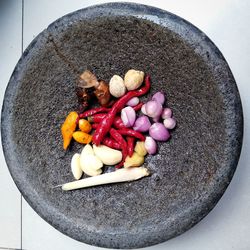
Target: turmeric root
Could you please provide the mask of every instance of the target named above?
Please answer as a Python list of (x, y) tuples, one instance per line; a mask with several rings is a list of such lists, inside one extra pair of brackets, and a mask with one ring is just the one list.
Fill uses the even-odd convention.
[(77, 131), (73, 133), (73, 136), (74, 140), (78, 142), (79, 143), (83, 144), (87, 144), (91, 142), (92, 140), (92, 135), (86, 133), (81, 131)]
[(83, 132), (88, 133), (90, 132), (92, 128), (90, 123), (86, 120), (84, 119), (80, 119), (79, 122), (78, 127), (79, 125), (79, 129)]
[(70, 112), (66, 118), (62, 126), (61, 127), (61, 131), (63, 139), (63, 148), (66, 150), (68, 147), (70, 143), (73, 136), (73, 134), (76, 128), (76, 120), (78, 116), (77, 112), (73, 111), (74, 112)]

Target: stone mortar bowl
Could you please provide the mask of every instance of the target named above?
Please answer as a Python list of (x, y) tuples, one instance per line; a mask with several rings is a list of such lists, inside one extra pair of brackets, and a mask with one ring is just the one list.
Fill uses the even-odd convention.
[[(110, 3), (80, 10), (67, 15), (57, 20), (35, 38), (23, 54), (12, 75), (6, 91), (2, 111), (2, 142), (7, 164), (14, 181), (26, 200), (41, 217), (61, 232), (77, 240), (93, 245), (110, 248), (136, 248), (149, 246), (165, 241), (186, 231), (206, 216), (222, 196), (232, 177), (237, 165), (242, 144), (243, 128), (242, 106), (236, 84), (228, 65), (220, 52), (207, 36), (191, 24), (181, 18), (162, 10), (152, 7), (129, 3)], [(73, 180), (70, 168), (70, 161), (73, 154), (80, 151), (82, 147), (75, 142), (66, 153), (62, 148), (62, 139), (60, 133), (60, 127), (68, 112), (76, 109), (75, 83), (79, 73), (86, 69), (92, 70), (98, 77), (107, 81), (115, 74), (123, 76), (130, 67), (141, 70), (151, 75), (152, 85), (150, 93), (143, 98), (144, 101), (157, 91), (165, 91), (167, 98), (167, 104), (172, 108), (178, 124), (177, 128), (173, 131), (171, 140), (166, 143), (159, 143), (159, 154), (152, 156), (147, 156), (145, 164), (151, 172), (151, 176), (135, 182), (102, 186), (67, 192), (53, 186)]]

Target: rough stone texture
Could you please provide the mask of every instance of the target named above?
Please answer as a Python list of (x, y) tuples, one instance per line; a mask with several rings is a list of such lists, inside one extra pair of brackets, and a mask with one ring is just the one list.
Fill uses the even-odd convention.
[[(38, 214), (60, 231), (80, 241), (99, 246), (113, 248), (132, 248), (143, 247), (162, 242), (187, 230), (204, 217), (215, 205), (229, 183), (236, 168), (241, 148), (243, 124), (241, 103), (236, 84), (225, 60), (213, 43), (199, 30), (179, 17), (155, 8), (132, 4), (112, 3), (80, 10), (55, 21), (32, 42), (16, 66), (6, 91), (2, 113), (2, 142), (7, 163), (14, 180), (25, 198)], [(178, 123), (177, 127), (172, 133), (172, 139), (166, 143), (159, 143), (159, 155), (147, 156), (145, 165), (151, 170), (152, 176), (133, 183), (117, 184), (67, 192), (51, 188), (55, 185), (71, 181), (70, 160), (74, 152), (79, 152), (82, 147), (74, 143), (68, 152), (63, 152), (60, 127), (67, 113), (76, 107), (76, 99), (74, 89), (77, 73), (87, 68), (94, 71), (98, 77), (108, 81), (113, 74), (123, 75), (130, 68), (141, 69), (152, 76), (152, 88), (147, 98), (160, 89), (167, 94), (167, 103), (172, 108)], [(60, 51), (64, 55), (64, 59), (59, 55)], [(65, 57), (71, 65), (67, 65)], [(58, 47), (56, 52), (54, 44)]]

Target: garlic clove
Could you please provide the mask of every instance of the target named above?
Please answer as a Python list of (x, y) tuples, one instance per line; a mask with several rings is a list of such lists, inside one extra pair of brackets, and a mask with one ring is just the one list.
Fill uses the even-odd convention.
[(86, 144), (82, 150), (81, 154), (82, 156), (85, 155), (90, 155), (88, 154), (93, 155), (94, 155), (94, 152), (92, 146), (90, 144)]
[(77, 154), (74, 154), (71, 160), (71, 170), (73, 175), (76, 180), (79, 180), (81, 177), (83, 172), (80, 165), (80, 154), (76, 153)]
[(132, 157), (127, 156), (124, 163), (124, 168), (134, 167), (138, 167), (141, 166), (144, 162), (144, 156), (139, 155), (137, 152), (134, 152), (132, 156)]
[(104, 145), (98, 145), (100, 146), (93, 145), (93, 149), (95, 154), (103, 163), (103, 164), (108, 165), (114, 165), (119, 163), (122, 159), (122, 155), (121, 151), (113, 149)]
[(85, 155), (82, 157), (80, 157), (80, 165), (83, 171), (85, 172), (84, 169), (88, 168), (96, 170), (101, 169), (103, 167), (103, 163), (102, 162), (97, 156), (93, 155)]
[(147, 151), (145, 147), (145, 142), (143, 141), (137, 141), (135, 146), (134, 150), (137, 154), (141, 156), (145, 156), (147, 153)]
[(88, 169), (85, 169), (84, 173), (88, 175), (89, 176), (97, 176), (101, 174), (102, 173), (102, 169), (100, 169), (96, 170), (87, 168)]

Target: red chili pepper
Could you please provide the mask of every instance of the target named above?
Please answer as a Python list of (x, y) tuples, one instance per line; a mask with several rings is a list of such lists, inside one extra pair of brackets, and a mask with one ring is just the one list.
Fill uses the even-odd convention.
[(122, 161), (114, 167), (117, 169), (121, 169), (119, 168), (123, 167), (125, 160), (122, 160)]
[(105, 113), (97, 113), (99, 114), (95, 114), (91, 116), (87, 116), (89, 117), (87, 118), (90, 123), (99, 123), (105, 118), (107, 114)]
[(118, 129), (126, 128), (126, 127), (123, 122), (120, 116), (116, 116), (114, 119), (113, 124), (114, 127)]
[(133, 108), (136, 112), (140, 110), (144, 103), (142, 102), (139, 103), (135, 106)]
[(145, 136), (139, 132), (132, 129), (126, 128), (121, 128), (123, 129), (119, 129), (118, 132), (122, 135), (134, 137), (140, 140), (141, 141), (145, 141)]
[[(92, 124), (92, 126), (95, 130), (99, 124), (106, 116), (106, 113), (104, 117), (103, 114), (97, 114), (95, 115), (94, 115), (90, 117), (88, 117), (88, 121)], [(112, 125), (117, 129), (127, 128), (122, 121), (122, 119), (118, 116), (117, 115), (114, 119), (114, 121)], [(93, 123), (91, 122), (95, 122)], [(94, 128), (93, 126), (94, 124)]]
[(114, 149), (121, 149), (121, 145), (116, 141), (111, 138), (107, 137), (105, 137), (102, 142), (102, 144)]
[(110, 108), (104, 107), (99, 107), (91, 109), (79, 114), (76, 120), (76, 124), (78, 124), (80, 119), (85, 118), (89, 116), (93, 115), (97, 113), (105, 112), (109, 112), (110, 110)]
[[(117, 142), (111, 138), (107, 137), (105, 137), (102, 142), (102, 144), (114, 149), (121, 149), (121, 145)], [(92, 125), (92, 129), (96, 129), (97, 128), (99, 124), (97, 123), (93, 123)]]
[(94, 123), (92, 124), (91, 125), (92, 129), (97, 129), (97, 128), (99, 125), (99, 123)]
[[(88, 121), (91, 123), (99, 123), (106, 117), (107, 113), (96, 113), (98, 114), (94, 114), (90, 116), (88, 116)], [(122, 127), (126, 128), (126, 127), (119, 116), (116, 116), (113, 123), (116, 128), (122, 128)], [(140, 110), (143, 104), (144, 103), (140, 103), (135, 106), (132, 108), (136, 111)]]
[[(104, 119), (106, 119), (107, 114), (101, 113), (100, 114), (96, 114), (92, 116), (88, 117), (88, 121), (91, 123), (95, 123), (95, 127), (96, 129), (96, 124), (99, 124)], [(115, 128), (119, 129), (123, 128), (127, 128), (126, 127), (122, 121), (121, 117), (117, 116), (114, 119), (113, 124), (112, 124)]]
[(134, 146), (135, 138), (133, 137), (127, 136), (126, 138), (127, 140), (128, 154), (129, 157), (132, 157), (134, 150)]
[(118, 143), (121, 145), (122, 153), (122, 160), (117, 166), (116, 164), (116, 168), (121, 168), (123, 165), (126, 158), (128, 154), (127, 148), (127, 144), (125, 140), (119, 132), (113, 128), (111, 128), (109, 134), (110, 132), (111, 137)]
[(108, 107), (112, 107), (116, 101), (117, 100), (112, 100), (105, 106)]
[[(92, 115), (87, 118), (90, 123), (98, 123), (102, 122), (102, 120), (106, 118), (107, 114), (108, 113), (97, 113)], [(114, 127), (118, 129), (125, 128), (126, 128), (126, 127), (123, 122), (120, 116), (116, 116), (114, 119), (113, 124)], [(141, 103), (137, 104), (137, 105), (133, 107), (135, 111), (136, 111), (140, 110), (143, 104), (144, 103)]]
[(99, 124), (96, 130), (93, 135), (92, 140), (93, 143), (98, 146), (102, 141), (106, 134), (107, 134), (111, 127), (115, 116), (117, 112), (117, 109), (112, 108), (112, 109), (107, 115)]
[(116, 102), (108, 113), (106, 117), (102, 121), (97, 128), (93, 136), (92, 140), (94, 144), (99, 145), (112, 126), (114, 119), (117, 113), (121, 111), (121, 110), (131, 98), (136, 97), (143, 95), (149, 91), (150, 87), (150, 77), (147, 75), (145, 79), (145, 85), (141, 89), (137, 90), (130, 91), (122, 97)]
[(109, 112), (110, 110), (110, 108), (104, 107), (96, 107), (98, 108), (94, 108), (86, 111), (80, 114), (79, 113), (79, 118), (84, 118), (98, 113), (105, 112)]

